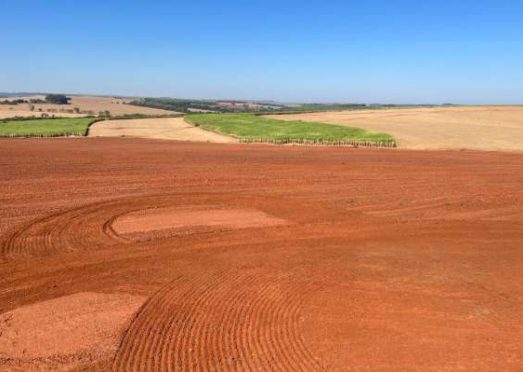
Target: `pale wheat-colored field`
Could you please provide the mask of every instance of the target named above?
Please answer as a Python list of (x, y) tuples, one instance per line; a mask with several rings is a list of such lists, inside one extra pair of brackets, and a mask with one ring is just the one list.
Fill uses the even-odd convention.
[[(17, 116), (35, 116), (39, 117), (43, 112), (51, 115), (68, 117), (75, 116), (97, 115), (103, 111), (109, 111), (112, 116), (135, 114), (154, 115), (169, 115), (176, 112), (166, 110), (136, 106), (129, 105), (130, 99), (96, 96), (84, 96), (68, 95), (71, 99), (70, 104), (66, 105), (42, 104), (34, 104), (34, 111), (30, 110), (30, 104), (7, 105), (0, 105), (0, 118), (7, 118)], [(33, 96), (0, 98), (0, 100), (11, 100), (19, 98), (28, 99), (44, 99), (43, 95), (37, 95)], [(78, 107), (80, 114), (75, 114), (71, 111)]]
[(268, 116), (281, 120), (294, 120), (313, 121), (350, 126), (387, 133), (395, 137), (399, 148), (418, 149), (467, 149), (480, 150), (523, 151), (523, 106), (473, 106), (467, 107), (411, 108), (397, 109), (385, 109), (311, 113), (284, 115), (274, 115)]
[[(42, 114), (47, 114), (48, 116), (65, 117), (82, 117), (86, 116), (85, 114), (63, 113), (59, 112), (53, 113), (46, 111), (38, 112), (40, 111), (30, 111), (29, 109), (25, 109), (25, 110), (21, 107), (19, 109), (7, 110), (0, 104), (0, 119), (7, 119), (17, 117), (33, 117), (38, 118), (42, 117)], [(18, 106), (23, 106), (19, 105)]]
[(231, 143), (235, 143), (239, 140), (227, 136), (205, 130), (187, 123), (181, 116), (176, 118), (161, 118), (122, 120), (109, 120), (97, 122), (90, 127), (89, 132), (89, 136), (94, 137), (128, 137), (143, 138), (164, 139), (181, 141), (196, 142)]

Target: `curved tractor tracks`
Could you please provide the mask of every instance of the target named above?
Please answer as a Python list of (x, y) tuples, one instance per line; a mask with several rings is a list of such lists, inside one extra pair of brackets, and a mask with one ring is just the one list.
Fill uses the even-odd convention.
[(307, 371), (319, 370), (319, 364), (306, 347), (299, 333), (300, 311), (303, 299), (312, 289), (305, 286), (297, 290), (283, 290), (280, 281), (254, 274), (249, 275), (228, 272), (207, 276), (201, 276), (200, 280), (184, 282), (183, 278), (179, 278), (163, 288), (150, 298), (135, 317), (124, 337), (114, 360), (113, 369), (117, 371), (240, 370)]
[(46, 256), (54, 254), (61, 254), (73, 251), (98, 249), (102, 247), (109, 247), (126, 241), (115, 234), (111, 227), (112, 222), (121, 215), (129, 212), (129, 206), (123, 201), (111, 201), (109, 202), (101, 202), (49, 215), (34, 221), (11, 233), (3, 244), (0, 251), (2, 260), (8, 261), (38, 256)]
[(0, 247), (0, 261), (9, 261), (41, 256), (57, 255), (75, 251), (85, 251), (110, 248), (118, 245), (132, 243), (132, 241), (124, 236), (119, 235), (112, 227), (113, 222), (122, 215), (141, 210), (169, 206), (183, 206), (186, 195), (178, 195), (149, 195), (98, 202), (51, 214), (39, 219), (31, 221), (20, 228), (14, 229)]
[[(304, 320), (300, 312), (305, 298), (316, 289), (304, 279), (293, 278), (292, 274), (269, 273), (259, 270), (242, 268), (213, 274), (202, 270), (196, 277), (178, 277), (152, 295), (135, 315), (123, 335), (111, 367), (116, 371), (241, 370), (301, 371), (322, 370), (320, 363), (307, 348), (300, 334), (300, 325)], [(178, 195), (172, 196), (149, 196), (100, 202), (50, 215), (32, 222), (11, 233), (1, 248), (1, 258), (6, 261), (27, 259), (40, 256), (57, 255), (81, 250), (110, 249), (114, 247), (130, 244), (130, 240), (120, 236), (113, 230), (112, 223), (120, 216), (137, 210), (186, 203), (186, 199)]]

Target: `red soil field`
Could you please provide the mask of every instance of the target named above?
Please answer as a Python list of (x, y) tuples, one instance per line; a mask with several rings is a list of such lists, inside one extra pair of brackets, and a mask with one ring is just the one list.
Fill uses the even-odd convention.
[(350, 370), (444, 371), (451, 370), (498, 371), (521, 370), (523, 359), (523, 154), (490, 152), (424, 152), (378, 149), (318, 148), (252, 145), (195, 144), (135, 139), (77, 138), (73, 139), (0, 139), (0, 370), (168, 371), (179, 370)]

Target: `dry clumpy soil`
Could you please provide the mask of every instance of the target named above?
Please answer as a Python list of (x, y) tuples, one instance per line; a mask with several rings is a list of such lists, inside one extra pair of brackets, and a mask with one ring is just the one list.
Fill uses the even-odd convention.
[[(0, 320), (0, 370), (77, 368), (83, 370), (143, 371), (176, 370), (347, 370), (518, 371), (523, 363), (523, 249), (523, 154), (464, 152), (423, 152), (365, 149), (285, 147), (183, 143), (137, 139), (79, 138), (75, 139), (0, 139)], [(42, 347), (31, 334), (50, 346)]]
[(173, 233), (185, 233), (193, 229), (201, 232), (203, 230), (229, 229), (270, 226), (285, 224), (285, 220), (276, 218), (259, 211), (247, 209), (232, 209), (202, 208), (201, 206), (189, 207), (182, 208), (155, 208), (127, 214), (120, 217), (112, 223), (112, 228), (115, 233), (124, 237), (130, 237), (143, 235), (147, 236), (169, 231)]
[(120, 294), (78, 293), (72, 295), (28, 305), (0, 315), (0, 360), (4, 359), (4, 367), (23, 370), (42, 369), (57, 370), (61, 369), (65, 370), (72, 366), (110, 358), (117, 348), (120, 336), (132, 316), (144, 302), (143, 297)]

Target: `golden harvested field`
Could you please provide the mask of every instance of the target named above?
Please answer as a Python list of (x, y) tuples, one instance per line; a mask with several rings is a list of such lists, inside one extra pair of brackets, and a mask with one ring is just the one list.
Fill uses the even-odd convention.
[[(0, 105), (0, 118), (5, 118), (17, 116), (40, 116), (43, 112), (60, 116), (84, 116), (90, 112), (96, 115), (101, 111), (109, 111), (112, 116), (131, 114), (158, 115), (169, 115), (174, 113), (173, 111), (135, 106), (127, 104), (132, 99), (124, 99), (111, 97), (91, 96), (83, 96), (67, 95), (72, 98), (69, 105), (39, 104), (35, 104), (35, 111), (30, 111), (30, 104), (6, 105)], [(37, 95), (33, 96), (0, 98), (0, 100), (21, 98), (26, 99), (37, 98), (44, 99), (43, 95)], [(63, 111), (67, 110), (73, 110), (76, 106), (81, 111), (80, 115)]]
[(95, 123), (90, 127), (89, 136), (94, 137), (128, 137), (143, 138), (166, 139), (182, 141), (199, 142), (228, 143), (237, 143), (237, 139), (202, 129), (187, 123), (182, 116), (177, 118), (157, 118), (143, 119), (121, 120), (108, 120)]
[(87, 116), (84, 114), (64, 113), (56, 112), (58, 113), (53, 113), (46, 111), (42, 110), (42, 112), (36, 111), (31, 111), (26, 107), (29, 105), (18, 105), (18, 109), (14, 108), (17, 106), (7, 106), (9, 107), (13, 107), (13, 110), (7, 109), (4, 105), (0, 105), (0, 119), (4, 119), (16, 117), (33, 117), (31, 116), (40, 117), (44, 113), (50, 116), (55, 115), (53, 116), (60, 117), (80, 117)]
[(523, 151), (523, 106), (478, 106), (476, 107), (466, 107), (395, 109), (386, 109), (312, 113), (285, 115), (273, 115), (267, 116), (281, 120), (295, 120), (314, 121), (358, 127), (365, 129), (388, 133), (395, 137), (400, 148), (415, 149), (461, 149), (511, 151)]

